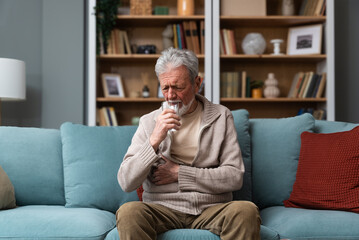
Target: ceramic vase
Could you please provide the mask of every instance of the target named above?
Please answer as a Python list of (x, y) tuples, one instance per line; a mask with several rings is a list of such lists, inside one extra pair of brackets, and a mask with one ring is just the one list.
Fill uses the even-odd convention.
[(245, 54), (254, 55), (258, 55), (263, 54), (266, 48), (266, 42), (262, 34), (258, 33), (248, 33), (245, 37), (242, 42), (242, 48)]
[(177, 0), (177, 15), (182, 16), (189, 16), (194, 15), (194, 0)]
[(276, 78), (275, 80), (274, 73), (269, 73), (268, 76), (267, 80), (266, 78), (264, 85), (265, 84), (264, 94), (265, 98), (275, 98), (279, 97), (280, 93), (278, 86), (277, 88), (278, 82)]

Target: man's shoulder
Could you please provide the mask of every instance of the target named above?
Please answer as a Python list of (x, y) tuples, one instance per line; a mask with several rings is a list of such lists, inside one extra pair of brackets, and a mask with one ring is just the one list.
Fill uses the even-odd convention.
[(148, 124), (149, 123), (154, 122), (156, 118), (160, 113), (161, 112), (160, 109), (157, 109), (153, 111), (144, 115), (140, 118), (140, 122)]

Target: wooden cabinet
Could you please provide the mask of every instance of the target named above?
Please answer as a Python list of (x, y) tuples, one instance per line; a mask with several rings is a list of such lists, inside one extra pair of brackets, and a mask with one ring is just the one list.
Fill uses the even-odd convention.
[[(116, 28), (126, 31), (131, 45), (141, 46), (142, 45), (152, 45), (156, 46), (156, 54), (139, 54), (135, 53), (129, 54), (102, 54), (97, 57), (96, 108), (110, 106), (114, 107), (117, 119), (119, 125), (127, 125), (131, 124), (131, 119), (135, 117), (139, 117), (147, 113), (160, 107), (163, 98), (158, 98), (158, 81), (154, 69), (156, 61), (160, 55), (160, 51), (164, 50), (162, 40), (162, 33), (168, 24), (178, 24), (184, 21), (195, 21), (198, 26), (200, 21), (204, 21), (204, 0), (199, 0), (195, 1), (195, 14), (190, 16), (178, 16), (176, 1), (157, 1), (153, 0), (152, 6), (161, 5), (165, 5), (169, 7), (169, 15), (118, 15)], [(109, 98), (104, 97), (103, 89), (100, 76), (104, 73), (116, 73), (120, 75), (125, 91), (125, 97), (121, 98), (113, 97)], [(199, 70), (204, 73), (204, 54), (198, 54), (199, 62)], [(149, 86), (150, 94), (150, 98), (142, 98), (142, 90), (145, 85)]]
[[(154, 70), (155, 63), (160, 53), (163, 49), (162, 38), (162, 32), (168, 24), (174, 24), (192, 20), (197, 22), (205, 20), (205, 54), (199, 54), (200, 71), (205, 73), (205, 95), (211, 102), (223, 104), (232, 110), (243, 108), (248, 110), (251, 118), (286, 117), (296, 116), (300, 108), (326, 109), (327, 119), (334, 120), (335, 111), (334, 64), (334, 0), (326, 0), (326, 16), (280, 16), (280, 0), (267, 0), (267, 16), (220, 16), (220, 0), (195, 0), (195, 14), (191, 16), (177, 16), (177, 1), (170, 1), (152, 0), (152, 6), (165, 5), (169, 7), (169, 15), (150, 15), (146, 16), (126, 15), (118, 15), (116, 27), (127, 32), (131, 44), (141, 45), (148, 44), (156, 45), (157, 50), (156, 54), (103, 54), (92, 58), (96, 59), (96, 79), (89, 82), (88, 125), (94, 125), (95, 121), (94, 110), (106, 106), (114, 107), (119, 125), (131, 124), (132, 117), (138, 117), (159, 107), (162, 99), (157, 97), (158, 83)], [(252, 79), (264, 81), (269, 73), (274, 73), (279, 83), (280, 96), (274, 99), (234, 98), (220, 98), (220, 79), (221, 73), (226, 71), (245, 71)], [(323, 24), (325, 30), (323, 34), (323, 49), (320, 54), (308, 55), (290, 55), (272, 56), (273, 46), (270, 42), (271, 39), (278, 38), (285, 40), (281, 47), (281, 52), (286, 53), (288, 29), (292, 27), (309, 25), (313, 24)], [(295, 74), (300, 71), (327, 72), (327, 80), (325, 96), (320, 98), (288, 98), (287, 96)], [(126, 94), (126, 98), (105, 98), (101, 82), (101, 73), (117, 73), (121, 75)], [(246, 34), (252, 32), (260, 32), (266, 40), (266, 49), (262, 55), (245, 55), (242, 50), (241, 43)], [(233, 29), (238, 54), (230, 55), (221, 55), (219, 37), (221, 28)], [(137, 91), (140, 95), (144, 84), (148, 84), (150, 91), (150, 98), (132, 97)], [(295, 0), (296, 8), (301, 5), (302, 0)], [(89, 79), (93, 74), (89, 70)]]
[[(280, 16), (280, 5), (282, 1), (267, 0), (267, 16), (223, 16), (218, 12), (214, 12), (215, 18), (218, 18), (218, 35), (220, 35), (220, 29), (229, 29), (234, 31), (235, 41), (237, 49), (237, 54), (231, 55), (226, 55), (220, 54), (219, 40), (213, 45), (218, 47), (213, 49), (213, 51), (219, 53), (215, 59), (219, 66), (213, 75), (217, 76), (214, 80), (213, 86), (214, 94), (212, 101), (225, 105), (232, 110), (236, 109), (243, 108), (248, 110), (251, 118), (270, 118), (289, 117), (297, 115), (300, 110), (307, 109), (324, 109), (328, 120), (334, 120), (334, 35), (333, 12), (333, 0), (327, 0), (327, 7), (326, 16)], [(221, 73), (226, 72), (238, 72), (245, 71), (247, 75), (253, 80), (259, 80), (263, 81), (268, 78), (268, 73), (274, 73), (277, 80), (280, 93), (280, 97), (271, 99), (262, 98), (258, 99), (250, 98), (226, 98), (221, 95)], [(292, 27), (313, 25), (315, 24), (322, 24), (324, 29), (322, 37), (323, 41), (323, 49), (320, 54), (306, 55), (286, 55), (288, 31)], [(319, 98), (287, 98), (293, 80), (296, 73), (301, 72), (309, 72), (320, 73), (326, 72), (327, 76), (326, 94)], [(246, 34), (253, 32), (261, 33), (266, 41), (266, 48), (263, 54), (259, 55), (248, 55), (244, 54), (241, 45)], [(276, 56), (272, 55), (273, 51), (273, 44), (269, 41), (273, 39), (283, 39), (284, 41), (281, 45), (281, 51), (284, 55)], [(297, 13), (302, 4), (301, 0), (294, 1)], [(215, 4), (220, 5), (220, 1), (215, 1)]]

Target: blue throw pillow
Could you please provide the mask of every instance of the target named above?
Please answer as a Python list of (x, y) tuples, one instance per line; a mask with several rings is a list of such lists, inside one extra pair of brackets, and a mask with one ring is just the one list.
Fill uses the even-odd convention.
[(249, 130), (249, 114), (247, 110), (241, 109), (232, 111), (232, 113), (234, 120), (235, 127), (237, 132), (237, 136), (240, 147), (245, 168), (245, 170), (242, 188), (240, 190), (233, 192), (233, 196), (234, 200), (245, 200), (252, 201), (252, 171), (251, 152), (251, 148)]
[(125, 202), (139, 200), (136, 191), (129, 193), (123, 192), (117, 181), (117, 173), (124, 156), (135, 132), (138, 127), (132, 126), (106, 127), (90, 127), (82, 125), (69, 123), (64, 123), (61, 127), (61, 135), (63, 146), (63, 154), (64, 176), (66, 207), (92, 207), (110, 211), (115, 213), (119, 207)]
[(253, 197), (254, 202), (262, 209), (266, 207), (283, 205), (283, 201), (289, 198), (294, 183), (296, 178), (296, 172), (298, 163), (301, 144), (300, 134), (305, 131), (313, 132), (314, 124), (315, 120), (311, 114), (304, 114), (296, 117), (277, 119), (250, 119), (250, 130), (252, 151)]

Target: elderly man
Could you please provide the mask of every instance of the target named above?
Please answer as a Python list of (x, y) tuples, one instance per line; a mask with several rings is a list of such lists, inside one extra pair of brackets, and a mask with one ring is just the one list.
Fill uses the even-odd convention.
[(179, 102), (179, 108), (177, 112), (172, 109), (158, 109), (140, 118), (140, 124), (118, 172), (118, 181), (124, 191), (132, 191), (143, 185), (143, 202), (130, 202), (121, 206), (117, 212), (117, 226), (121, 240), (133, 239), (135, 240), (156, 239), (157, 235), (169, 230), (181, 228), (206, 229), (220, 236), (222, 240), (249, 239), (259, 239), (260, 219), (257, 207), (253, 203), (245, 201), (232, 201), (232, 192), (241, 188), (243, 180), (244, 167), (231, 112), (224, 106), (213, 104), (203, 97), (197, 94), (199, 90), (202, 80), (198, 75), (198, 59), (192, 51), (169, 48), (163, 52), (157, 61), (155, 71), (159, 80), (162, 92), (167, 102)]

